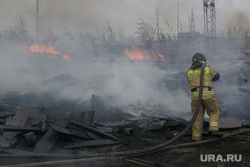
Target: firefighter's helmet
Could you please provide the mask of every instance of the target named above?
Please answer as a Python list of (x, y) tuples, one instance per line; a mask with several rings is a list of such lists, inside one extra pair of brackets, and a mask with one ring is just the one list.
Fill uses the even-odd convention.
[(192, 60), (193, 63), (198, 62), (202, 62), (206, 63), (206, 59), (204, 55), (198, 52), (197, 53), (193, 55)]

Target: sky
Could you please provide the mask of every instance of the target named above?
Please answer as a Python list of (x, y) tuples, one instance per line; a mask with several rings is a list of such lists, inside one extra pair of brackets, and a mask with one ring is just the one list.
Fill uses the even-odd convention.
[[(50, 29), (57, 33), (68, 31), (77, 33), (80, 32), (91, 32), (97, 28), (109, 22), (113, 29), (116, 30), (121, 29), (124, 34), (131, 35), (136, 29), (136, 23), (143, 19), (146, 23), (150, 23), (152, 25), (156, 25), (156, 9), (159, 8), (159, 22), (161, 28), (169, 33), (176, 33), (177, 3), (180, 3), (179, 8), (179, 14), (180, 20), (185, 30), (188, 31), (189, 22), (188, 20), (193, 9), (194, 13), (196, 29), (200, 34), (204, 32), (203, 23), (203, 0), (120, 0), (39, 0), (39, 33), (46, 34)], [(36, 0), (0, 0), (0, 15), (2, 23), (0, 26), (0, 33), (16, 24), (18, 18), (21, 17), (25, 20), (29, 31), (34, 35), (36, 28)], [(228, 26), (239, 26), (250, 27), (250, 12), (248, 9), (250, 1), (246, 0), (216, 0), (217, 35), (226, 30)], [(171, 31), (166, 23), (166, 19), (172, 29)]]

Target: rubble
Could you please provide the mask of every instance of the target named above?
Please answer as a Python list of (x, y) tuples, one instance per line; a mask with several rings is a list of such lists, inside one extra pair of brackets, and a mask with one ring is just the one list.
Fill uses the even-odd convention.
[(98, 128), (91, 126), (95, 111), (83, 112), (76, 112), (70, 114), (69, 118), (63, 117), (55, 120), (51, 119), (52, 113), (48, 114), (50, 119), (47, 119), (47, 115), (43, 113), (43, 109), (35, 107), (22, 107), (14, 111), (8, 111), (0, 112), (0, 116), (3, 120), (0, 126), (0, 130), (9, 131), (14, 131), (12, 132), (5, 132), (0, 136), (1, 144), (0, 146), (3, 148), (10, 147), (14, 147), (17, 141), (15, 138), (19, 133), (23, 137), (25, 141), (25, 145), (29, 146), (33, 146), (32, 153), (49, 153), (54, 146), (58, 141), (58, 139), (62, 136), (74, 137), (76, 141), (67, 141), (62, 144), (64, 148), (74, 148), (96, 146), (115, 144), (119, 144), (119, 138), (110, 134), (112, 132), (112, 128), (99, 126)]
[(17, 142), (16, 137), (16, 133), (10, 132), (5, 132), (1, 135), (3, 136), (0, 136), (0, 147), (5, 148), (13, 147)]
[[(38, 153), (48, 153), (55, 144), (57, 141), (59, 137), (59, 133), (58, 133), (51, 128), (49, 128), (45, 135), (42, 138), (42, 139), (37, 142), (33, 150), (33, 152)], [(63, 120), (61, 121), (62, 120), (58, 121), (55, 123), (62, 127), (65, 127), (67, 125), (68, 121)]]
[(86, 125), (90, 125), (92, 122), (94, 117), (95, 111), (90, 111), (88, 112), (77, 112), (71, 113), (69, 119), (72, 120), (76, 121), (80, 123), (82, 123)]
[(90, 137), (86, 134), (86, 132), (79, 131), (81, 130), (74, 132), (73, 130), (73, 132), (67, 129), (62, 127), (55, 124), (50, 124), (50, 126), (54, 131), (64, 134), (77, 137), (84, 139), (90, 140), (88, 139), (94, 139)]
[[(16, 163), (7, 158), (11, 156), (16, 156), (17, 160), (22, 162), (19, 166), (34, 165), (47, 165), (45, 164), (56, 165), (66, 163), (69, 165), (74, 164), (89, 165), (91, 161), (96, 160), (98, 165), (102, 164), (110, 166), (161, 166), (159, 162), (153, 161), (145, 155), (143, 159), (137, 158), (130, 158), (128, 155), (125, 159), (121, 157), (117, 158), (102, 157), (107, 153), (137, 150), (155, 146), (171, 139), (180, 133), (187, 126), (187, 121), (178, 118), (168, 117), (160, 117), (143, 114), (128, 118), (127, 115), (123, 121), (111, 122), (93, 122), (95, 111), (81, 112), (76, 112), (72, 113), (67, 116), (59, 114), (55, 112), (45, 112), (45, 108), (35, 107), (21, 107), (11, 111), (4, 111), (0, 112), (3, 120), (0, 126), (1, 131), (0, 140), (0, 150), (1, 156), (0, 160), (4, 159), (0, 165), (5, 164), (11, 165)], [(220, 123), (220, 128), (227, 131), (231, 129), (235, 129), (249, 126), (248, 122), (230, 118), (223, 118)], [(179, 154), (179, 155), (188, 153), (193, 154), (198, 150), (196, 147), (178, 148), (173, 147), (173, 149), (164, 153)], [(176, 143), (190, 142), (191, 131), (185, 135)], [(246, 135), (237, 135), (234, 139), (244, 142), (248, 142), (250, 137)], [(207, 135), (207, 123), (204, 123), (204, 131), (203, 133), (204, 139), (209, 139), (210, 135)], [(99, 159), (94, 158), (99, 156)]]
[(29, 132), (22, 135), (25, 137), (25, 141), (27, 142), (27, 145), (31, 145), (32, 146), (33, 144), (34, 146), (37, 140), (37, 137), (35, 133), (33, 132)]

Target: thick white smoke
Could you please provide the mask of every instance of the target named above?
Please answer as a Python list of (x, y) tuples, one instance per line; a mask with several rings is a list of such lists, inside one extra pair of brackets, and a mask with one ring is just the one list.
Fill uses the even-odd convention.
[[(110, 105), (117, 106), (135, 106), (160, 110), (168, 114), (182, 115), (190, 112), (190, 99), (186, 81), (185, 73), (191, 62), (192, 53), (188, 58), (187, 62), (181, 61), (181, 68), (176, 64), (169, 63), (165, 69), (160, 69), (152, 62), (130, 62), (120, 47), (120, 52), (110, 53), (109, 49), (96, 53), (106, 43), (98, 43), (99, 38), (105, 38), (101, 31), (104, 25), (109, 21), (118, 38), (124, 38), (123, 44), (119, 46), (113, 45), (108, 48), (132, 45), (126, 37), (129, 33), (134, 35), (130, 38), (135, 38), (136, 23), (142, 18), (146, 22), (156, 27), (156, 8), (159, 7), (160, 27), (165, 34), (173, 34), (176, 30), (176, 2), (156, 0), (156, 1), (147, 0), (147, 2), (141, 0), (129, 1), (131, 0), (121, 1), (114, 0), (102, 1), (85, 0), (65, 1), (56, 0), (48, 1), (40, 1), (39, 10), (39, 39), (37, 43), (47, 44), (51, 42), (59, 51), (72, 57), (70, 62), (57, 58), (50, 58), (45, 54), (35, 54), (31, 57), (25, 56), (21, 50), (24, 42), (28, 47), (34, 42), (35, 30), (35, 6), (33, 0), (17, 1), (0, 1), (0, 7), (5, 7), (0, 11), (9, 15), (3, 18), (7, 24), (1, 27), (1, 48), (0, 75), (1, 79), (0, 92), (3, 96), (9, 91), (16, 91), (22, 94), (29, 93), (53, 92), (56, 99), (69, 99), (83, 101), (88, 100), (94, 95), (101, 97)], [(221, 76), (221, 81), (215, 84), (215, 89), (224, 104), (240, 104), (244, 110), (248, 107), (242, 98), (237, 85), (239, 72), (229, 63), (237, 60), (223, 53), (220, 57), (208, 57), (209, 64), (214, 65)], [(227, 35), (229, 27), (232, 31), (235, 24), (235, 30), (248, 27), (249, 14), (247, 8), (249, 1), (234, 2), (233, 0), (227, 1), (216, 1), (217, 34)], [(186, 1), (180, 0), (180, 18), (185, 30), (188, 31), (188, 17), (193, 7), (196, 21), (196, 30), (203, 33), (203, 12), (202, 1), (198, 0)], [(17, 30), (21, 33), (24, 27), (32, 37), (27, 36), (23, 39), (19, 38), (18, 34), (12, 33)], [(79, 39), (75, 32), (95, 34), (84, 40)], [(13, 27), (17, 22), (16, 18), (19, 14), (27, 22)], [(237, 55), (240, 51), (243, 42), (238, 42), (237, 51), (229, 55)], [(87, 58), (99, 55), (101, 61), (92, 61)], [(231, 48), (232, 44), (221, 42), (224, 49)], [(227, 89), (238, 97), (226, 96)], [(62, 32), (68, 32), (66, 38)], [(171, 78), (173, 74), (180, 78)], [(183, 59), (179, 54), (177, 59)], [(111, 62), (110, 57), (116, 57)], [(181, 86), (175, 85), (179, 82)], [(89, 46), (88, 51), (85, 46)], [(228, 60), (224, 60), (225, 56)]]
[[(65, 61), (59, 57), (55, 58), (48, 57), (47, 53), (31, 53), (32, 56), (27, 56), (22, 51), (24, 45), (20, 42), (6, 42), (4, 48), (5, 48), (1, 55), (0, 69), (1, 73), (1, 84), (0, 89), (1, 95), (5, 95), (10, 91), (16, 91), (22, 94), (31, 93), (39, 93), (51, 91), (57, 100), (61, 99), (65, 99), (85, 101), (90, 99), (93, 94), (102, 98), (109, 106), (120, 107), (137, 106), (140, 102), (140, 107), (153, 106), (161, 106), (161, 114), (170, 115), (174, 114), (179, 115), (184, 114), (189, 111), (190, 96), (178, 86), (175, 91), (167, 88), (167, 82), (180, 82), (166, 75), (174, 75), (183, 72), (169, 63), (169, 69), (161, 69), (152, 61), (130, 61), (122, 50), (121, 55), (117, 55), (117, 59), (111, 61), (100, 58), (100, 60), (90, 60), (85, 56), (80, 53), (74, 52), (78, 56), (71, 55), (67, 55), (72, 57), (72, 61)], [(188, 83), (181, 83), (182, 86)], [(74, 41), (68, 41), (69, 44)], [(152, 107), (152, 112), (155, 110)], [(106, 99), (112, 99), (111, 101)]]

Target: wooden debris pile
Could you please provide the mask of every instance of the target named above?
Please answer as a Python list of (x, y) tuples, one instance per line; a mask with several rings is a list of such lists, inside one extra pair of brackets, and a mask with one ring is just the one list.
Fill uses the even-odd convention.
[[(137, 117), (126, 118), (122, 121), (116, 122), (94, 122), (95, 111), (81, 112), (74, 112), (67, 116), (61, 114), (56, 112), (47, 111), (41, 107), (29, 107), (13, 108), (0, 105), (0, 165), (10, 165), (22, 162), (22, 166), (29, 165), (24, 163), (36, 163), (37, 166), (49, 163), (54, 165), (59, 164), (71, 164), (76, 163), (92, 164), (97, 163), (97, 166), (115, 166), (130, 165), (159, 166), (158, 162), (153, 162), (137, 158), (128, 159), (128, 157), (118, 159), (114, 157), (87, 157), (90, 155), (98, 155), (102, 153), (128, 151), (142, 149), (160, 144), (173, 138), (185, 128), (188, 122), (184, 120), (170, 117), (159, 117), (143, 114)], [(250, 124), (234, 118), (221, 118), (220, 126), (221, 130), (250, 126)], [(188, 142), (192, 135), (191, 130), (177, 142), (179, 143)], [(239, 136), (239, 140), (244, 141), (249, 141), (249, 136)], [(193, 148), (186, 150), (177, 150), (183, 152), (196, 152)], [(204, 122), (204, 130), (208, 129), (208, 123)], [(9, 155), (17, 157), (13, 162)], [(110, 165), (103, 165), (104, 161)], [(51, 160), (55, 161), (47, 162)]]
[[(145, 137), (148, 133), (152, 133), (160, 131), (164, 133), (164, 139), (169, 139), (175, 136), (187, 126), (187, 121), (181, 119), (171, 118), (163, 118), (151, 116), (143, 114), (138, 117), (134, 117), (118, 122), (111, 122), (101, 123), (93, 122), (95, 111), (81, 112), (76, 112), (72, 113), (67, 117), (55, 112), (46, 113), (44, 108), (40, 107), (23, 107), (15, 109), (0, 106), (0, 148), (23, 148), (34, 153), (49, 153), (54, 146), (59, 143), (62, 149), (72, 149), (99, 146), (114, 145), (127, 143), (131, 140), (151, 141), (151, 143), (155, 144), (154, 135)], [(228, 128), (244, 126), (249, 126), (249, 124), (242, 124), (242, 121), (231, 118), (222, 118), (220, 121), (220, 128)], [(204, 126), (208, 125), (205, 121)]]
[[(0, 127), (1, 132), (0, 139), (0, 147), (3, 148), (25, 147), (25, 146), (29, 147), (31, 152), (36, 153), (49, 153), (53, 147), (60, 139), (60, 143), (63, 148), (75, 148), (107, 145), (118, 144), (118, 137), (106, 132), (105, 129), (99, 129), (93, 126), (92, 123), (95, 111), (72, 113), (68, 118), (57, 113), (47, 114), (44, 113), (44, 108), (34, 107), (22, 107), (14, 111), (4, 111), (0, 112), (0, 120), (1, 118)], [(105, 128), (108, 132), (112, 132), (112, 129)], [(52, 118), (54, 116), (57, 118)]]

